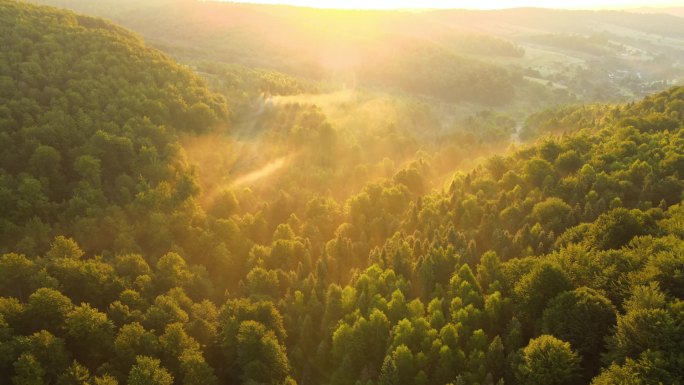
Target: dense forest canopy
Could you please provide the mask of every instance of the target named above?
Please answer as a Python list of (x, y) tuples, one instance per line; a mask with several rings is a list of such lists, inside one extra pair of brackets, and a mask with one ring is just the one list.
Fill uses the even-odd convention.
[(89, 240), (83, 244), (91, 251), (99, 251), (131, 236), (106, 219), (120, 217), (132, 224), (144, 218), (146, 196), (164, 189), (166, 197), (156, 196), (153, 205), (175, 204), (191, 194), (193, 187), (191, 171), (178, 152), (177, 137), (181, 132), (205, 132), (227, 115), (227, 106), (222, 96), (209, 92), (200, 80), (188, 70), (179, 66), (163, 54), (145, 47), (140, 38), (105, 21), (54, 10), (6, 1), (2, 3), (1, 44), (5, 53), (0, 60), (1, 86), (0, 181), (2, 196), (2, 251), (14, 250), (32, 254), (45, 250), (51, 238), (62, 233)]
[[(109, 22), (56, 9), (0, 0), (0, 170), (0, 384), (164, 384), (364, 384), (682, 384), (684, 373), (684, 87), (674, 87), (629, 104), (566, 106), (530, 114), (518, 133), (515, 121), (494, 111), (481, 111), (444, 132), (419, 131), (435, 124), (429, 105), (407, 98), (379, 97), (371, 91), (351, 93), (333, 84), (238, 64), (202, 63), (196, 68), (208, 81), (143, 43), (142, 38)], [(501, 150), (513, 134), (538, 140)], [(478, 162), (456, 162), (477, 152), (488, 155)], [(398, 68), (392, 75), (410, 85), (413, 79)]]

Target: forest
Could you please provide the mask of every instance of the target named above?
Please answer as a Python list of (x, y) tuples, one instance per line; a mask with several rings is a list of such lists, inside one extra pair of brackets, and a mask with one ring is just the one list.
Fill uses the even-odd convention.
[[(467, 52), (516, 58), (526, 55), (518, 45), (488, 35), (453, 38), (451, 46), (412, 43), (377, 54), (392, 66), (364, 66), (357, 79), (328, 77), (222, 60), (191, 60), (184, 63), (150, 44), (140, 35), (104, 19), (25, 2), (0, 0), (0, 283), (0, 385), (198, 385), (243, 384), (437, 385), (574, 384), (611, 385), (684, 384), (684, 86), (671, 87), (637, 100), (614, 104), (564, 103), (572, 98), (527, 81), (523, 73), (467, 56)], [(537, 36), (548, 44), (610, 50), (613, 43), (570, 35)], [(554, 105), (504, 107), (535, 95), (556, 95)], [(445, 76), (433, 78), (421, 58)]]
[[(149, 44), (170, 54), (183, 63), (219, 62), (268, 69), (316, 79), (335, 79), (362, 86), (391, 91), (418, 92), (437, 97), (437, 102), (474, 103), (492, 107), (532, 105), (536, 108), (551, 107), (557, 103), (620, 102), (638, 99), (680, 83), (684, 75), (684, 25), (681, 21), (682, 9), (651, 9), (658, 12), (611, 10), (573, 10), (530, 8), (481, 10), (471, 9), (443, 9), (408, 12), (385, 10), (366, 11), (307, 8), (217, 1), (173, 0), (119, 0), (114, 7), (110, 1), (72, 0), (31, 0), (36, 3), (62, 7), (112, 20), (141, 34)], [(416, 54), (422, 55), (421, 59), (412, 58)]]

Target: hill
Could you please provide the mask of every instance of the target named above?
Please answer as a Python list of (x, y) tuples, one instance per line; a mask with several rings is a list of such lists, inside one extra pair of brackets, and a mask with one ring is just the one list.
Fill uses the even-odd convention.
[[(0, 60), (0, 119), (3, 129), (0, 135), (0, 188), (2, 192), (1, 249), (19, 251), (31, 254), (45, 249), (56, 233), (68, 234), (81, 241), (86, 250), (95, 251), (136, 238), (135, 229), (119, 227), (135, 223), (143, 212), (149, 214), (151, 208), (142, 203), (146, 195), (165, 189), (166, 198), (156, 197), (155, 205), (172, 205), (192, 192), (191, 171), (179, 152), (176, 139), (181, 132), (206, 132), (225, 118), (227, 111), (225, 100), (219, 95), (209, 92), (199, 78), (158, 51), (146, 47), (138, 36), (105, 21), (61, 11), (3, 0), (1, 7), (0, 41), (6, 54)], [(120, 218), (121, 224), (112, 223), (112, 218)]]
[[(387, 73), (380, 85), (412, 93), (429, 91), (428, 96), (443, 98), (445, 93), (433, 84), (444, 78), (444, 84), (453, 83), (454, 94), (447, 93), (447, 101), (470, 102), (501, 107), (515, 102), (549, 100), (550, 104), (564, 101), (553, 94), (566, 92), (584, 102), (633, 100), (682, 82), (684, 57), (684, 34), (681, 17), (663, 13), (648, 14), (622, 11), (579, 11), (527, 8), (485, 11), (467, 10), (439, 10), (420, 12), (371, 11), (342, 11), (210, 1), (205, 2), (166, 0), (147, 2), (121, 1), (113, 8), (106, 3), (78, 0), (40, 0), (39, 2), (109, 18), (140, 33), (149, 41), (183, 61), (214, 61), (266, 68), (318, 79), (332, 79), (359, 86), (379, 86), (373, 77), (363, 77), (366, 68), (373, 73)], [(434, 68), (433, 76), (410, 76), (416, 71), (410, 60), (412, 49), (430, 52), (434, 62), (423, 67)], [(495, 102), (459, 94), (461, 87), (480, 89), (489, 97), (504, 94)], [(543, 98), (534, 98), (528, 90), (536, 85), (552, 94)], [(490, 84), (481, 84), (473, 79), (491, 79)], [(418, 86), (407, 87), (408, 81)]]

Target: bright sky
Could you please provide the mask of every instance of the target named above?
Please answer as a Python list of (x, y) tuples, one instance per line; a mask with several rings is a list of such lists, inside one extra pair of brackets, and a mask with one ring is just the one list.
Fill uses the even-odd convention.
[(285, 4), (310, 7), (323, 8), (362, 9), (391, 9), (424, 8), (455, 8), (478, 9), (494, 9), (524, 7), (558, 8), (573, 9), (591, 9), (604, 8), (618, 9), (648, 7), (667, 7), (684, 6), (684, 0), (656, 0), (652, 1), (644, 0), (475, 0), (351, 0), (236, 0), (242, 2), (269, 4)]

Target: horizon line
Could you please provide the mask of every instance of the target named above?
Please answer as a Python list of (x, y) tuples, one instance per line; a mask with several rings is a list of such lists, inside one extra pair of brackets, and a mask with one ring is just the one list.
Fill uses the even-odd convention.
[(387, 6), (358, 7), (353, 5), (359, 3), (354, 1), (348, 2), (352, 6), (340, 6), (340, 3), (328, 5), (312, 4), (305, 0), (292, 0), (288, 1), (274, 0), (200, 0), (203, 2), (209, 2), (228, 3), (248, 5), (267, 5), (326, 10), (359, 11), (415, 11), (457, 10), (480, 11), (513, 10), (516, 9), (540, 9), (557, 10), (580, 11), (636, 11), (640, 10), (647, 11), (664, 11), (674, 9), (680, 9), (684, 10), (684, 5), (668, 3), (648, 4), (644, 4), (626, 3), (621, 5), (611, 4), (598, 4), (593, 6), (581, 5), (568, 7), (564, 4), (560, 6), (554, 6), (546, 1), (546, 4), (532, 4), (528, 1), (521, 1), (520, 3), (505, 7), (492, 7), (482, 6), (478, 7), (458, 6), (412, 6), (393, 7)]

